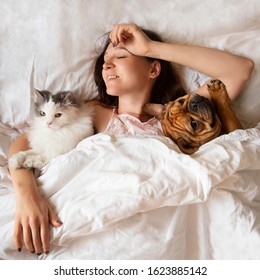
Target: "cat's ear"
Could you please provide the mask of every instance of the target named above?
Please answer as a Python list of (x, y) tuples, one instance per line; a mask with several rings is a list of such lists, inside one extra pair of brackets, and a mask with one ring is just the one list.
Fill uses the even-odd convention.
[(60, 92), (62, 97), (63, 103), (64, 104), (70, 104), (74, 102), (71, 102), (75, 99), (74, 98), (72, 94), (72, 91), (64, 91)]
[(49, 100), (51, 94), (49, 94), (51, 93), (45, 90), (41, 91), (37, 89), (34, 89), (35, 96), (34, 100), (35, 98), (35, 102), (41, 103)]
[(70, 99), (72, 95), (72, 91), (63, 91), (62, 93), (64, 97), (64, 99)]
[(80, 105), (80, 100), (75, 93), (76, 92), (70, 91), (66, 91), (62, 92), (62, 93), (64, 97), (64, 102), (65, 104), (69, 104), (70, 106), (79, 107)]

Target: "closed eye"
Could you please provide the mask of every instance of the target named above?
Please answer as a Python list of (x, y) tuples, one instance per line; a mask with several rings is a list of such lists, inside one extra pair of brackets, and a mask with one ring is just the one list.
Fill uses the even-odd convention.
[(55, 116), (57, 118), (61, 117), (62, 115), (62, 113), (56, 113)]

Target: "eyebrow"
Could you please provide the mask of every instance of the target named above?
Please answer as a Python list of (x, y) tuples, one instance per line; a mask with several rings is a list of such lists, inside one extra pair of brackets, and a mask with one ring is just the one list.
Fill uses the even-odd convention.
[[(123, 50), (129, 53), (129, 51), (124, 47), (114, 47), (114, 50)], [(107, 49), (104, 54), (104, 56), (107, 55)]]

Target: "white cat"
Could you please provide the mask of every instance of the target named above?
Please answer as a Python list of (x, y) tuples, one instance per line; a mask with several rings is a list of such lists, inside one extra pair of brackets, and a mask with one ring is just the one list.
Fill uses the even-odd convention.
[(73, 92), (67, 91), (61, 91), (54, 94), (45, 90), (43, 91), (35, 90), (37, 98), (35, 105), (36, 114), (27, 132), (29, 144), (31, 149), (26, 151), (22, 151), (15, 154), (8, 161), (9, 167), (16, 169), (21, 168), (33, 168), (40, 169), (46, 165), (52, 158), (65, 153), (75, 148), (78, 143), (85, 138), (94, 134), (93, 123), (93, 116), (94, 112), (92, 106), (79, 99), (74, 96)]

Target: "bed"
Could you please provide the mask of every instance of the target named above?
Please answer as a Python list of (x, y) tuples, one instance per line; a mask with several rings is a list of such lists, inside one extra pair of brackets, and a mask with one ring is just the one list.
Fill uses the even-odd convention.
[[(155, 0), (143, 1), (92, 0), (78, 1), (47, 0), (7, 1), (0, 2), (1, 26), (0, 31), (1, 45), (0, 126), (0, 259), (37, 259), (60, 260), (72, 259), (113, 260), (160, 259), (199, 260), (260, 259), (260, 100), (259, 95), (260, 75), (260, 4), (258, 0), (244, 1), (175, 0), (159, 1)], [(26, 128), (33, 111), (33, 89), (63, 90), (72, 89), (78, 90), (88, 99), (95, 98), (97, 94), (93, 78), (93, 65), (102, 41), (102, 35), (110, 30), (115, 23), (134, 22), (141, 26), (158, 32), (167, 41), (201, 45), (225, 50), (251, 58), (255, 64), (254, 72), (240, 96), (234, 103), (234, 109), (245, 128), (219, 137), (204, 145), (193, 155), (182, 154), (174, 143), (166, 137), (115, 137), (100, 133), (83, 140), (77, 147), (68, 153), (54, 159), (42, 170), (42, 175), (38, 178), (40, 191), (52, 205), (63, 223), (63, 227), (51, 229), (51, 251), (40, 256), (25, 251), (17, 252), (12, 242), (15, 210), (15, 196), (11, 180), (7, 170), (7, 152), (9, 144)], [(193, 91), (210, 78), (191, 69), (179, 68), (188, 91)]]

